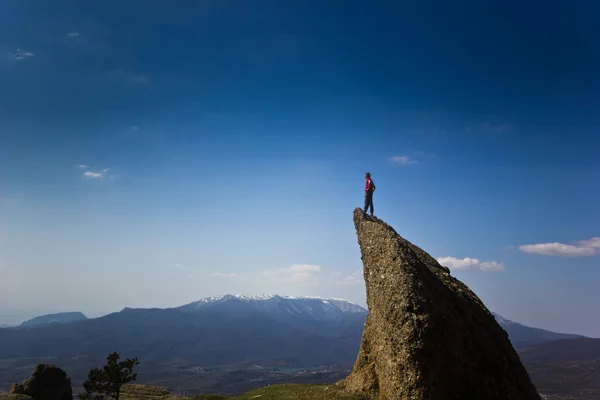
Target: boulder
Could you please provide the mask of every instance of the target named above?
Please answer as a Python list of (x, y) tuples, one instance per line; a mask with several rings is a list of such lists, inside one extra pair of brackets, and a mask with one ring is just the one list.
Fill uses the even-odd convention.
[(369, 313), (363, 332), (361, 347), (352, 371), (345, 381), (346, 390), (353, 394), (368, 394), (383, 400), (411, 400), (416, 399), (439, 400), (464, 399), (531, 400), (540, 398), (506, 333), (478, 297), (462, 282), (450, 275), (449, 271), (423, 250), (403, 238), (390, 226), (378, 218), (368, 216), (358, 207), (354, 212), (354, 222), (363, 263)]

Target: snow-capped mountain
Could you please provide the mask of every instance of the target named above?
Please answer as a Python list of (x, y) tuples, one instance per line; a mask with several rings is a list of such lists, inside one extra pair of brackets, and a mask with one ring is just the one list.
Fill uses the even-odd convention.
[(326, 320), (338, 318), (345, 314), (355, 314), (363, 316), (367, 314), (367, 310), (359, 305), (346, 300), (333, 298), (305, 297), (299, 297), (275, 295), (247, 294), (240, 294), (234, 295), (228, 294), (224, 295), (204, 298), (195, 302), (179, 307), (177, 309), (188, 312), (194, 312), (207, 306), (225, 302), (240, 302), (251, 305), (256, 309), (272, 315), (285, 315), (297, 317), (304, 317), (319, 320)]
[(506, 329), (509, 325), (514, 324), (515, 324), (515, 322), (505, 318), (500, 315), (496, 313), (492, 312), (492, 314), (495, 318), (498, 323), (501, 327)]
[(534, 344), (556, 340), (565, 339), (584, 338), (584, 336), (578, 335), (553, 332), (537, 328), (526, 326), (511, 320), (507, 319), (496, 313), (492, 312), (497, 322), (508, 334), (513, 346), (520, 348), (526, 347)]
[(355, 361), (367, 313), (362, 307), (339, 299), (296, 298), (282, 296), (226, 295), (201, 300), (177, 308), (129, 308), (97, 318), (66, 324), (50, 324), (40, 329), (0, 329), (0, 359), (16, 354), (26, 357), (39, 357), (39, 353), (62, 357), (70, 357), (74, 354), (83, 354), (100, 359), (115, 349), (124, 354), (142, 354), (147, 365), (172, 365), (172, 360), (194, 366), (222, 366), (242, 363), (246, 365), (312, 366), (341, 364), (350, 365)]

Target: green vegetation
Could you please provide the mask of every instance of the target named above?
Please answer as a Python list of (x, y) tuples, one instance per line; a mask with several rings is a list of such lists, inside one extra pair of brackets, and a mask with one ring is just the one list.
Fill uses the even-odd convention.
[(367, 400), (369, 397), (347, 395), (342, 392), (343, 387), (339, 384), (331, 385), (311, 385), (289, 384), (276, 385), (255, 390), (238, 397), (234, 397), (235, 400), (313, 400)]
[[(236, 397), (231, 397), (209, 394), (204, 394), (186, 398), (178, 397), (161, 387), (128, 383), (135, 381), (138, 375), (132, 369), (140, 363), (137, 358), (129, 359), (119, 362), (119, 353), (110, 353), (107, 358), (107, 364), (102, 368), (95, 368), (89, 371), (88, 379), (84, 384), (87, 393), (78, 395), (80, 399), (92, 400), (103, 399), (107, 396), (117, 400), (249, 400), (364, 400), (368, 397), (352, 396), (343, 393), (343, 385), (339, 383), (332, 385), (313, 385), (287, 384), (275, 385), (257, 389)], [(0, 399), (4, 398), (0, 394)]]
[[(205, 394), (187, 398), (187, 400), (365, 400), (369, 398), (365, 397), (344, 395), (340, 384), (330, 385), (311, 385), (289, 384), (283, 384), (281, 385), (275, 385), (254, 390), (240, 396), (233, 397)], [(184, 398), (174, 396), (164, 389), (159, 387), (132, 384), (123, 387), (121, 396), (121, 400), (183, 400)]]
[(121, 394), (121, 400), (147, 399), (152, 400), (170, 400), (177, 398), (174, 396), (165, 389), (160, 387), (135, 384), (131, 384), (123, 387)]
[(96, 368), (90, 370), (87, 381), (84, 382), (84, 387), (87, 393), (77, 396), (81, 399), (89, 400), (104, 399), (106, 395), (116, 400), (120, 400), (120, 393), (123, 385), (136, 380), (138, 374), (133, 372), (133, 367), (139, 364), (138, 358), (128, 359), (119, 362), (120, 356), (117, 352), (107, 355), (107, 363), (102, 369)]

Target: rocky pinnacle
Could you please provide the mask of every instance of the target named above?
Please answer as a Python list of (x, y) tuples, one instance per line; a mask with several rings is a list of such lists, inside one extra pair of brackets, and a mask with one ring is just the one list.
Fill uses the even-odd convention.
[(367, 215), (358, 207), (354, 212), (354, 221), (363, 263), (369, 313), (364, 329), (360, 350), (353, 370), (344, 383), (350, 393), (373, 395), (382, 400), (448, 400), (452, 399), (471, 400), (526, 400), (540, 398), (507, 335), (481, 301), (467, 286), (451, 275), (449, 271), (423, 250), (404, 239), (391, 227), (379, 219)]

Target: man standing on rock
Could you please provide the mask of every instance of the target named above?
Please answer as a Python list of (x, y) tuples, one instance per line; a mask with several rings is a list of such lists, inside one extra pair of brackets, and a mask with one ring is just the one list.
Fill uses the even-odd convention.
[(365, 199), (364, 210), (365, 214), (370, 206), (370, 215), (373, 216), (374, 209), (373, 204), (373, 193), (375, 190), (375, 185), (372, 180), (369, 172), (366, 172), (365, 175), (366, 180), (365, 193)]

